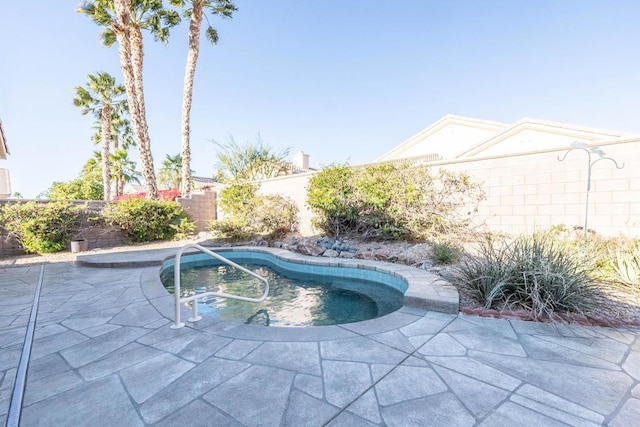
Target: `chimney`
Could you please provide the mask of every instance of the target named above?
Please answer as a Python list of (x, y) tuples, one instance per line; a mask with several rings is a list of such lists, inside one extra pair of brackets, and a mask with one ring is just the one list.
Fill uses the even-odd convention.
[(305, 172), (309, 170), (309, 155), (301, 151), (300, 151), (293, 156), (293, 163), (295, 168), (303, 172)]

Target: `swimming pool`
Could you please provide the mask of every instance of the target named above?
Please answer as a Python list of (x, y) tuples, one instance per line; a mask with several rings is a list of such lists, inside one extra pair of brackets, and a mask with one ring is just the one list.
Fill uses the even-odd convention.
[[(299, 263), (281, 259), (271, 254), (257, 251), (215, 251), (219, 254), (258, 273), (269, 280), (270, 292), (266, 300), (259, 304), (214, 297), (207, 297), (197, 303), (200, 314), (251, 324), (297, 327), (331, 325), (356, 322), (384, 316), (401, 308), (407, 285), (403, 279), (384, 272), (359, 268)], [(261, 284), (241, 271), (226, 265), (204, 253), (183, 255), (181, 265), (181, 297), (209, 291), (222, 292), (246, 296), (255, 296), (261, 293)], [(173, 259), (165, 261), (161, 274), (161, 282), (173, 294)]]

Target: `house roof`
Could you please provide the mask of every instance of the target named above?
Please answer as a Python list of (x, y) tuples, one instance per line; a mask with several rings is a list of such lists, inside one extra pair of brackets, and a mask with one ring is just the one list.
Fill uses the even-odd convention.
[(523, 118), (493, 137), (479, 143), (462, 152), (456, 156), (457, 158), (474, 156), (517, 134), (528, 130), (551, 133), (575, 138), (580, 140), (595, 141), (604, 139), (609, 140), (636, 136), (625, 132), (606, 130), (556, 122), (530, 118)]
[(2, 122), (0, 119), (0, 158), (2, 159), (6, 159), (6, 155), (10, 154), (9, 151), (8, 146), (6, 142), (6, 138), (2, 124)]
[[(498, 133), (509, 127), (510, 125), (500, 122), (471, 118), (450, 114), (443, 117), (428, 127), (409, 138), (404, 142), (394, 148), (377, 159), (377, 161), (385, 161), (395, 159), (403, 155), (401, 154), (406, 152), (430, 136), (450, 125), (457, 125), (485, 130)], [(437, 153), (432, 154), (437, 155)]]
[(217, 180), (211, 177), (192, 176), (192, 181), (201, 183), (212, 184), (217, 183)]
[[(464, 158), (473, 157), (480, 153), (488, 150), (497, 151), (493, 147), (508, 139), (518, 135), (515, 139), (526, 138), (527, 132), (552, 135), (565, 140), (569, 138), (589, 142), (607, 140), (607, 141), (638, 136), (623, 132), (599, 129), (530, 118), (524, 118), (512, 124), (471, 118), (448, 114), (378, 158), (377, 161), (391, 161), (404, 158), (419, 157), (432, 154), (443, 154), (449, 158)], [(510, 140), (509, 147), (501, 146), (498, 151), (511, 151), (520, 149), (519, 145), (513, 145)], [(451, 133), (454, 128), (464, 128), (469, 129), (456, 137)]]

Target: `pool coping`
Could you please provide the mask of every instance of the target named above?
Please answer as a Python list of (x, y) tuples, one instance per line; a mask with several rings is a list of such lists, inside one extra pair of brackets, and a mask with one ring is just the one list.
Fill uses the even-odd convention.
[[(188, 327), (198, 329), (210, 328), (217, 333), (237, 338), (254, 339), (264, 339), (266, 334), (275, 340), (290, 340), (294, 334), (298, 340), (334, 339), (347, 329), (352, 330), (375, 329), (381, 332), (398, 326), (404, 313), (409, 313), (413, 310), (432, 311), (450, 314), (457, 314), (459, 310), (459, 295), (454, 286), (436, 274), (411, 266), (371, 260), (338, 258), (314, 257), (300, 254), (283, 249), (257, 246), (220, 247), (206, 247), (214, 252), (231, 252), (250, 251), (269, 254), (283, 261), (307, 265), (365, 269), (388, 274), (404, 281), (408, 286), (403, 298), (403, 309), (378, 318), (350, 324), (301, 328), (290, 328), (286, 327), (268, 328), (212, 318), (206, 318), (196, 323), (187, 323)], [(160, 271), (164, 262), (173, 257), (179, 248), (172, 248), (118, 252), (103, 254), (77, 255), (76, 265), (97, 268), (140, 268), (157, 266), (158, 270), (150, 269), (142, 275), (143, 292), (151, 304), (161, 313), (169, 319), (174, 319), (174, 297), (165, 289), (160, 280)], [(198, 250), (186, 250), (185, 254), (198, 253)], [(189, 316), (187, 308), (183, 306), (184, 312), (180, 315)]]

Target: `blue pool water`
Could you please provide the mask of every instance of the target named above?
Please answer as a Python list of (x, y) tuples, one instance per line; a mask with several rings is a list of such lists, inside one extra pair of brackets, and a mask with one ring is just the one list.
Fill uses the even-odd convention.
[[(220, 254), (268, 279), (271, 289), (266, 300), (258, 304), (223, 298), (205, 297), (205, 301), (198, 300), (200, 314), (253, 324), (294, 327), (330, 325), (362, 321), (386, 315), (402, 307), (403, 293), (407, 286), (397, 278), (383, 273), (352, 268), (313, 266), (286, 262), (262, 253), (240, 252), (229, 252)], [(203, 254), (183, 256), (181, 271), (181, 297), (209, 291), (215, 291), (251, 297), (260, 297), (264, 288), (261, 282), (247, 274)], [(170, 293), (174, 292), (173, 265), (166, 265), (162, 272), (161, 280)]]

